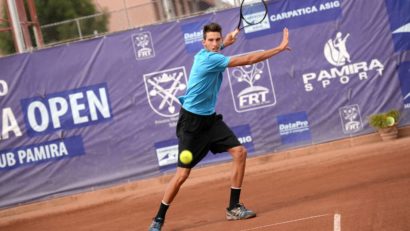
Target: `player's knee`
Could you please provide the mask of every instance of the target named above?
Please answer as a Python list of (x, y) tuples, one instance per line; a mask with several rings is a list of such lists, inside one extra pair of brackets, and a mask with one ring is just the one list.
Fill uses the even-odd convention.
[(241, 161), (245, 161), (247, 157), (247, 149), (243, 146), (238, 146), (240, 147), (235, 147), (233, 151), (233, 155), (236, 160)]
[(177, 184), (181, 185), (188, 179), (190, 172), (188, 171), (180, 171), (179, 173), (178, 171), (177, 178)]
[(247, 156), (247, 149), (245, 147), (241, 146), (240, 153), (240, 158), (244, 160), (246, 160)]

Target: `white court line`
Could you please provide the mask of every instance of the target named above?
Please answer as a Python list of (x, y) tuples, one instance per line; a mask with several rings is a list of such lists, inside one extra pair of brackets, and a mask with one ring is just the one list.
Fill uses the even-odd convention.
[[(331, 214), (320, 214), (322, 215), (318, 215), (302, 218), (301, 218), (293, 220), (282, 222), (272, 224), (261, 226), (256, 227), (248, 229), (240, 230), (242, 231), (246, 231), (259, 229), (268, 227), (280, 225), (290, 223), (306, 220), (313, 219), (321, 217), (333, 215)], [(335, 229), (334, 231), (341, 231), (340, 229), (338, 230)], [(334, 225), (336, 222), (337, 221), (334, 221)], [(335, 213), (335, 217), (336, 219), (336, 215)], [(340, 226), (340, 223), (339, 224)]]
[(334, 231), (341, 231), (341, 214), (337, 213), (335, 214), (334, 215)]

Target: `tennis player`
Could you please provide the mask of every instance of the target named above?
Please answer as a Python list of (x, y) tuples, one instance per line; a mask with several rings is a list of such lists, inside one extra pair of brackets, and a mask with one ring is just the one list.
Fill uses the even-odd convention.
[(167, 209), (188, 177), (192, 168), (200, 162), (210, 150), (213, 154), (225, 152), (229, 152), (233, 159), (233, 166), (230, 184), (231, 184), (229, 205), (226, 209), (226, 218), (229, 220), (240, 220), (255, 217), (256, 213), (246, 208), (239, 200), (244, 176), (247, 154), (247, 150), (240, 143), (230, 128), (224, 122), (221, 114), (216, 114), (215, 109), (219, 91), (223, 78), (223, 73), (227, 67), (250, 65), (267, 59), (285, 50), (291, 50), (288, 46), (288, 30), (284, 28), (282, 41), (278, 47), (267, 50), (236, 57), (227, 57), (220, 53), (221, 50), (234, 43), (239, 32), (238, 29), (228, 34), (224, 40), (222, 40), (222, 30), (221, 26), (215, 23), (211, 23), (203, 27), (203, 44), (204, 48), (195, 55), (193, 64), (189, 78), (188, 85), (185, 95), (181, 96), (179, 99), (182, 106), (180, 110), (176, 131), (179, 142), (179, 154), (183, 150), (188, 150), (192, 152), (193, 156), (192, 162), (188, 164), (184, 164), (178, 159), (178, 163), (176, 172), (166, 188), (164, 195), (157, 214), (154, 218), (150, 227), (149, 231), (159, 231), (163, 226)]

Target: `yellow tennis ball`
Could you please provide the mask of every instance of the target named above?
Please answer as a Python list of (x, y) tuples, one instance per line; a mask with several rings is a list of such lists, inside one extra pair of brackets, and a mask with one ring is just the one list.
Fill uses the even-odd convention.
[(387, 126), (393, 126), (395, 124), (395, 120), (394, 117), (388, 116), (386, 119)]
[(185, 164), (190, 164), (193, 158), (193, 156), (191, 152), (192, 151), (187, 150), (183, 150), (180, 154), (179, 158), (182, 163)]

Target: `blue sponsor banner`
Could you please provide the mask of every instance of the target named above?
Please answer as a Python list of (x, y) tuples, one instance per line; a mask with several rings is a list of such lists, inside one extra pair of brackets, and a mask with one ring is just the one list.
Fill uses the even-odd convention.
[(254, 148), (253, 139), (249, 123), (245, 125), (242, 125), (234, 127), (232, 129), (234, 133), (237, 137), (240, 142), (247, 150), (249, 154), (254, 152)]
[(106, 83), (70, 90), (32, 98), (22, 99), (21, 103), (24, 115), (24, 119), (27, 130), (27, 134), (30, 136), (42, 135), (54, 132), (58, 130), (67, 130), (78, 127), (82, 127), (97, 124), (111, 119), (112, 117), (111, 107)]
[(0, 151), (0, 170), (7, 170), (16, 168), (27, 165), (39, 164), (44, 162), (51, 161), (57, 161), (66, 158), (70, 158), (84, 154), (84, 148), (83, 141), (81, 136), (75, 136), (71, 137), (67, 137), (63, 139), (59, 139), (37, 144), (27, 146), (12, 148), (14, 149), (4, 150)]
[(291, 0), (286, 1), (279, 1), (269, 5), (268, 9), (270, 14), (269, 19), (271, 23), (272, 30), (275, 32), (283, 31), (281, 30), (285, 27), (292, 29), (312, 25), (334, 20), (338, 19), (343, 11), (341, 7), (342, 1), (340, 0), (336, 1), (328, 0), (309, 0), (305, 1)]
[(203, 20), (201, 21), (196, 21), (194, 22), (181, 25), (181, 30), (183, 34), (184, 38), (185, 47), (188, 52), (192, 52), (193, 53), (198, 51), (203, 48), (202, 42), (203, 38), (203, 26), (209, 23), (209, 21), (207, 20)]
[(391, 29), (392, 37), (394, 44), (395, 51), (405, 50), (409, 50), (410, 48), (410, 1), (406, 0), (385, 0), (387, 10)]
[(402, 93), (403, 94), (404, 106), (406, 109), (410, 109), (410, 62), (404, 62), (402, 63), (401, 63), (398, 69), (399, 76), (401, 89)]
[[(74, 148), (85, 149), (83, 156), (57, 161), (54, 157), (44, 164), (36, 165), (31, 155), (29, 164), (0, 175), (0, 182), (8, 187), (0, 187), (0, 207), (16, 205), (30, 201), (74, 193), (98, 186), (104, 186), (161, 175), (167, 169), (174, 172), (177, 161), (178, 143), (175, 134), (179, 104), (177, 97), (185, 93), (195, 51), (202, 48), (202, 25), (212, 21), (220, 22), (224, 36), (236, 26), (239, 8), (232, 8), (188, 18), (139, 28), (32, 52), (0, 58), (0, 112), (4, 121), (0, 124), (0, 150), (27, 150), (29, 144), (36, 148), (38, 158), (46, 147), (43, 143), (54, 141), (48, 147), (59, 147), (57, 138), (79, 136), (85, 144), (75, 145), (64, 139), (69, 155), (83, 152), (69, 150)], [(404, 38), (409, 15), (408, 1), (281, 0), (269, 2), (269, 15), (262, 24), (245, 28), (237, 42), (223, 50), (223, 54), (231, 57), (276, 47), (282, 37), (280, 32), (284, 26), (290, 27), (292, 52), (285, 52), (257, 64), (226, 69), (216, 110), (225, 116), (227, 123), (235, 125), (232, 130), (251, 155), (269, 153), (298, 146), (331, 141), (374, 132), (362, 119), (385, 108), (399, 108), (403, 115), (400, 126), (409, 125), (403, 105), (409, 109), (409, 62), (407, 53), (395, 55), (392, 37), (401, 34), (395, 42), (396, 49), (405, 50), (410, 40)], [(229, 154), (208, 155), (198, 165), (232, 160)], [(4, 168), (16, 165), (19, 157), (3, 151), (0, 162)], [(31, 176), (29, 182), (25, 183), (27, 174)], [(49, 180), (54, 184), (43, 184)], [(62, 146), (60, 153), (65, 153)]]
[(245, 28), (245, 34), (246, 38), (252, 38), (282, 31), (284, 27), (291, 29), (293, 29), (336, 20), (342, 16), (342, 0), (307, 0), (303, 1), (295, 0), (288, 0), (286, 1), (275, 1), (268, 4), (268, 15), (266, 20), (270, 23), (267, 26), (265, 21), (260, 24), (262, 25), (250, 26)]
[(311, 141), (311, 136), (308, 119), (306, 112), (299, 112), (283, 115), (277, 116), (277, 121), (282, 142), (284, 144), (306, 143)]
[(282, 31), (283, 27), (288, 27), (290, 29), (298, 28), (321, 23), (338, 19), (342, 15), (342, 10), (341, 6), (342, 2), (341, 0), (308, 0), (304, 1), (294, 0), (289, 0), (287, 1), (279, 1), (269, 5), (268, 9), (270, 14), (270, 18), (271, 26), (274, 32)]

